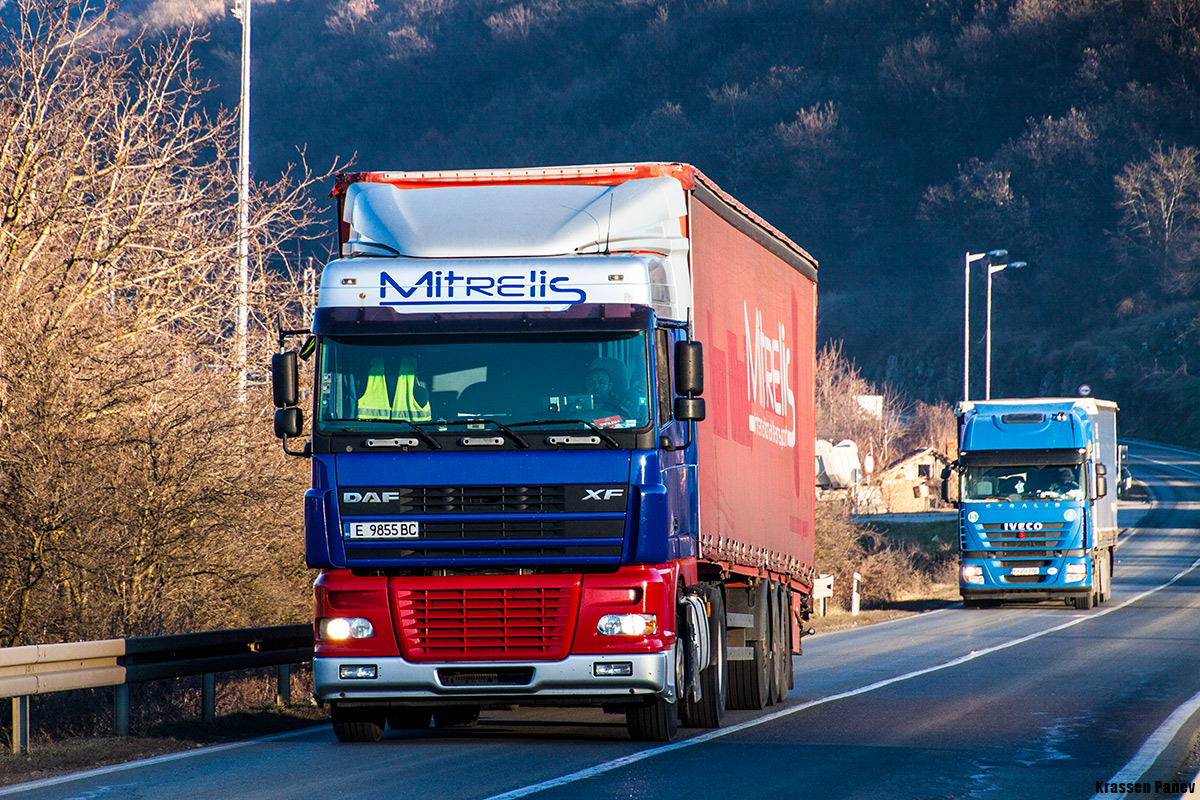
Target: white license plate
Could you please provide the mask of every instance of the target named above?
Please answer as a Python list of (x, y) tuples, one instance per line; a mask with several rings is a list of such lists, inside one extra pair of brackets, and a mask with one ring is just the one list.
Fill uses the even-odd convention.
[(344, 524), (344, 539), (388, 539), (415, 538), (419, 536), (419, 521), (393, 521), (391, 522), (357, 522)]
[(1040, 574), (1040, 568), (1036, 567), (1017, 567), (1011, 569), (1009, 574), (1015, 576), (1035, 576)]

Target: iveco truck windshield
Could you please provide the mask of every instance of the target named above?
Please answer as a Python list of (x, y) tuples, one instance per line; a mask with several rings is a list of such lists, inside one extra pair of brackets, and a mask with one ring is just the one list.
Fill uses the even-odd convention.
[(650, 422), (649, 379), (646, 332), (637, 331), (476, 336), (326, 336), (321, 343), (317, 430), (327, 434), (393, 432), (392, 422), (430, 423), (488, 419), (507, 425), (574, 420), (604, 428), (631, 429), (646, 427)]
[(962, 497), (965, 502), (979, 501), (996, 502), (1023, 502), (1045, 500), (1080, 500), (1084, 498), (1082, 465), (1055, 465), (1051, 466), (1005, 466), (969, 467), (964, 470)]

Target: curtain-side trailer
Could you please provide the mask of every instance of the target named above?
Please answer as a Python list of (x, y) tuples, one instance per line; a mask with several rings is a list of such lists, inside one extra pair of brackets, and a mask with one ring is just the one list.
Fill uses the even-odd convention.
[(669, 740), (679, 724), (719, 727), (726, 708), (758, 708), (786, 696), (811, 600), (813, 578), (815, 259), (687, 164), (656, 163), (479, 171), (365, 173), (343, 176), (336, 186), (340, 256), (325, 267), (311, 331), (305, 346), (273, 357), (277, 432), (286, 445), (303, 431), (298, 392), (298, 354), (313, 354), (313, 431), (301, 454), (312, 458), (313, 484), (305, 496), (307, 561), (320, 572), (315, 589), (314, 693), (330, 710), (342, 741), (376, 740), (386, 729), (470, 723), (483, 707), (526, 705), (597, 706), (623, 715), (634, 739)]

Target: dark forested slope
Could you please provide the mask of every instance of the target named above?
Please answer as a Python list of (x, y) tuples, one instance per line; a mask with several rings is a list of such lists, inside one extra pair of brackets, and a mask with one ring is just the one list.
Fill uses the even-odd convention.
[[(1200, 355), (1194, 326), (1200, 270), (1200, 5), (1194, 0), (1010, 0), (899, 2), (837, 0), (282, 0), (254, 5), (254, 171), (267, 178), (304, 147), (314, 165), (354, 155), (361, 169), (429, 169), (666, 159), (692, 162), (815, 254), (821, 263), (821, 338), (840, 339), (868, 374), (923, 399), (953, 399), (961, 395), (963, 252), (1003, 247), (1030, 267), (996, 276), (993, 394), (1073, 393), (1081, 382), (1123, 403), (1129, 427), (1148, 435), (1188, 427), (1190, 440), (1200, 442), (1200, 418), (1191, 420), (1192, 369)], [(205, 64), (225, 105), (236, 103), (239, 32), (236, 20), (213, 18)], [(972, 288), (974, 332), (983, 335), (983, 271)], [(982, 394), (982, 347), (972, 359)]]

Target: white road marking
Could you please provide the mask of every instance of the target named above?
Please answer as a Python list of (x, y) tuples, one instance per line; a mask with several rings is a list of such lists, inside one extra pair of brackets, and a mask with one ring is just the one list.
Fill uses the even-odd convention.
[(486, 800), (511, 800), (584, 780), (657, 756), (703, 743), (786, 717), (816, 706), (868, 693), (891, 685), (967, 663), (976, 659), (1104, 616), (1124, 608), (1172, 585), (1200, 567), (1200, 557), (1188, 567), (1163, 584), (1131, 597), (1118, 605), (1077, 617), (1058, 625), (961, 656), (939, 664), (886, 679), (843, 692), (797, 704), (733, 726), (715, 730), (676, 742), (644, 750), (552, 779), (491, 796)]
[[(1109, 779), (1108, 783), (1134, 783), (1149, 769), (1168, 746), (1178, 732), (1193, 714), (1200, 709), (1200, 694), (1199, 692), (1172, 713), (1151, 735), (1130, 761)], [(1127, 796), (1127, 792), (1115, 795), (1096, 793), (1091, 800), (1118, 800)]]
[(119, 772), (188, 758), (199, 755), (207, 755), (231, 750), (253, 745), (285, 739), (327, 729), (328, 726), (317, 726), (243, 741), (197, 748), (98, 768), (81, 772), (47, 778), (0, 788), (0, 796), (6, 796), (91, 778), (100, 777)]

